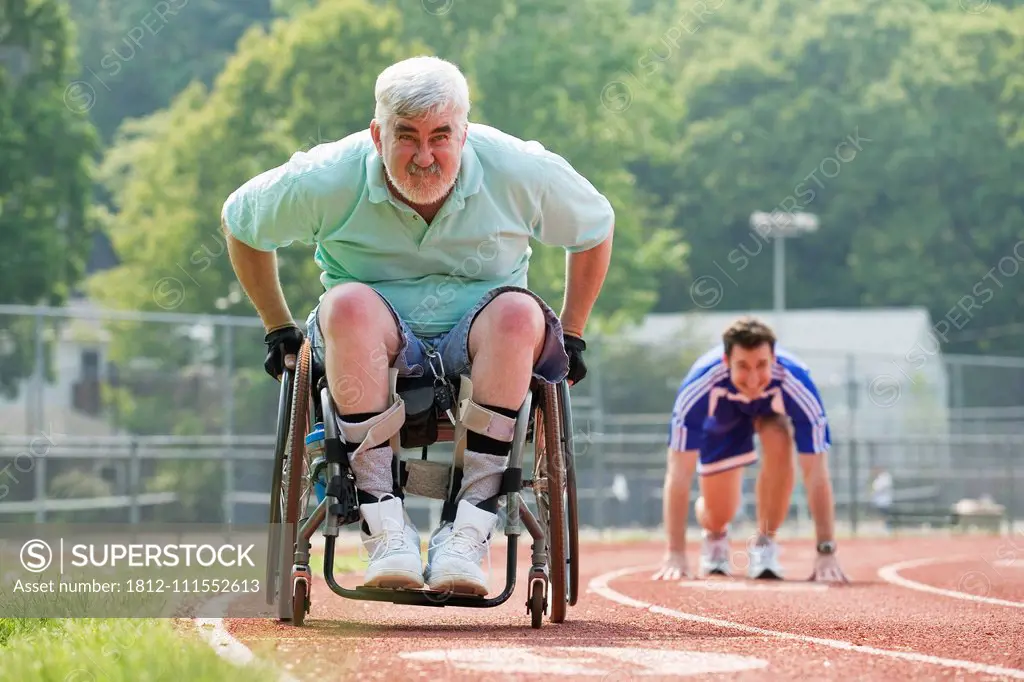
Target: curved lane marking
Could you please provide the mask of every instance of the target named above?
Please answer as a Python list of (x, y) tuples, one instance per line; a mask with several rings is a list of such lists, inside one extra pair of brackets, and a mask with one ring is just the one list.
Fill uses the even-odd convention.
[(942, 658), (923, 654), (882, 649), (847, 642), (761, 628), (721, 619), (696, 615), (647, 603), (622, 594), (608, 586), (609, 582), (623, 576), (644, 571), (656, 570), (658, 565), (628, 567), (603, 574), (591, 580), (589, 590), (613, 602), (682, 620), (697, 622), (759, 635), (829, 647), (836, 649), (927, 664), (985, 674), (995, 675), (1024, 680), (1024, 670), (1007, 668), (957, 659)]
[(1024, 602), (1006, 600), (987, 596), (992, 591), (991, 578), (982, 570), (971, 570), (966, 572), (958, 579), (957, 590), (950, 590), (909, 579), (899, 575), (899, 571), (910, 568), (962, 561), (977, 561), (978, 557), (955, 557), (934, 557), (911, 560), (890, 564), (878, 569), (878, 576), (887, 582), (905, 588), (938, 595), (982, 603), (1019, 608), (1024, 608)]

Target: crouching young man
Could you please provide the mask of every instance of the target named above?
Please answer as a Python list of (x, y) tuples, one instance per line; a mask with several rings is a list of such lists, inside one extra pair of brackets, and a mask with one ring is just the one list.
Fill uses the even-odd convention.
[(697, 360), (681, 384), (672, 413), (663, 508), (668, 544), (663, 567), (653, 575), (653, 579), (677, 579), (689, 574), (685, 545), (692, 474), (699, 473), (700, 495), (694, 504), (695, 515), (704, 532), (699, 574), (730, 574), (730, 555), (727, 528), (741, 504), (743, 468), (759, 460), (754, 445), (755, 432), (762, 444), (763, 460), (756, 484), (758, 534), (749, 550), (748, 578), (783, 578), (775, 535), (786, 518), (794, 483), (793, 449), (798, 450), (800, 466), (816, 531), (816, 558), (812, 580), (827, 582), (849, 582), (838, 564), (834, 536), (834, 503), (827, 461), (830, 438), (827, 416), (818, 391), (807, 368), (798, 358), (778, 347), (771, 328), (757, 320), (744, 316), (733, 323), (723, 334), (722, 343)]

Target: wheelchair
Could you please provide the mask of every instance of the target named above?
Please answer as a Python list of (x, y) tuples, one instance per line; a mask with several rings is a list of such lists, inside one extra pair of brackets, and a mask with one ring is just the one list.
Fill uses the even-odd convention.
[[(280, 388), (270, 514), (269, 549), (266, 569), (268, 605), (276, 606), (278, 620), (302, 627), (311, 605), (310, 538), (318, 531), (324, 534), (323, 576), (330, 589), (342, 598), (412, 605), (490, 608), (506, 603), (516, 589), (517, 543), (523, 524), (532, 538), (531, 565), (527, 573), (527, 610), (533, 628), (540, 628), (547, 612), (552, 623), (563, 623), (568, 607), (577, 604), (579, 589), (578, 515), (572, 440), (573, 429), (567, 382), (551, 385), (534, 379), (516, 418), (509, 461), (499, 490), (500, 512), (493, 538), (503, 529), (508, 542), (505, 588), (495, 597), (455, 594), (427, 588), (405, 589), (361, 586), (346, 589), (337, 583), (333, 574), (335, 541), (342, 526), (362, 524), (355, 489), (358, 484), (341, 449), (335, 408), (321, 363), (315, 362), (309, 340), (305, 339), (297, 356), (295, 370), (284, 369)], [(458, 408), (460, 394), (472, 393), (468, 377), (438, 376), (425, 372), (423, 377), (400, 377), (391, 369), (392, 392), (417, 419), (392, 437), (395, 492), (443, 500), (441, 520), (454, 521), (461, 466), (458, 428), (438, 389), (446, 385)], [(304, 442), (316, 424), (323, 424), (328, 486), (325, 495), (311, 514), (305, 517), (319, 467), (311, 466)], [(445, 461), (428, 460), (428, 448), (441, 442), (455, 445), (455, 456)], [(526, 445), (534, 446), (532, 479), (521, 476)], [(525, 487), (532, 490), (537, 513), (532, 513), (522, 494)], [(420, 457), (405, 457), (406, 452), (420, 449)]]

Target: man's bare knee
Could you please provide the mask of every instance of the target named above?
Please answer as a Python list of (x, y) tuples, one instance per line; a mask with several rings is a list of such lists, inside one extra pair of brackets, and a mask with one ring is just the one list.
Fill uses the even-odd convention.
[(543, 347), (545, 328), (544, 314), (537, 301), (525, 293), (517, 292), (506, 292), (497, 296), (485, 306), (475, 320), (470, 332), (469, 348), (472, 359), (483, 345), (500, 340), (500, 347), (511, 349), (533, 347), (535, 361), (539, 356)]
[(701, 492), (704, 499), (704, 521), (707, 528), (719, 530), (729, 523), (735, 515), (740, 505), (742, 494), (741, 487), (743, 471), (742, 466), (729, 470), (703, 475), (700, 482)]
[(371, 353), (378, 349), (378, 355), (386, 356), (389, 364), (393, 362), (399, 348), (398, 328), (393, 316), (381, 298), (368, 286), (358, 283), (346, 283), (333, 288), (327, 292), (320, 306), (320, 325), (327, 344), (342, 344), (353, 349), (369, 347)]

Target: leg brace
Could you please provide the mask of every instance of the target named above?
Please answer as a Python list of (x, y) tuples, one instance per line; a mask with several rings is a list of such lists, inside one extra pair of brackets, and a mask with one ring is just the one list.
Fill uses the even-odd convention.
[[(467, 433), (471, 431), (499, 441), (512, 443), (515, 433), (516, 419), (502, 415), (487, 409), (472, 400), (472, 383), (468, 377), (462, 375), (454, 438), (454, 450), (449, 483), (449, 497), (443, 517), (454, 517), (454, 513), (470, 485), (477, 481), (466, 481), (463, 476), (465, 469), (465, 452)], [(479, 467), (484, 469), (484, 474), (499, 476), (503, 471), (486, 471), (486, 467), (493, 466), (494, 456), (480, 455), (480, 462), (473, 462)], [(494, 493), (500, 492), (502, 487), (500, 483)], [(458, 495), (453, 497), (451, 493), (458, 489)]]
[[(350, 445), (359, 444), (349, 455), (346, 463), (354, 475), (356, 488), (375, 496), (393, 492), (398, 495), (396, 488), (397, 460), (396, 454), (399, 450), (400, 430), (405, 421), (405, 403), (394, 390), (397, 372), (392, 370), (391, 387), (391, 405), (387, 410), (363, 422), (355, 423), (347, 422), (338, 414), (336, 419), (340, 440)], [(372, 450), (377, 445), (388, 442), (392, 445), (391, 452), (382, 449)], [(343, 455), (339, 452), (332, 457), (328, 452), (328, 461), (340, 459)]]
[(399, 435), (401, 428), (405, 422), (405, 403), (396, 391), (397, 370), (391, 369), (389, 373), (391, 405), (387, 410), (364, 422), (356, 423), (347, 423), (338, 415), (338, 425), (341, 438), (348, 443), (360, 443), (351, 456), (356, 456), (379, 443), (387, 441), (392, 445), (393, 451), (398, 452), (400, 448)]

